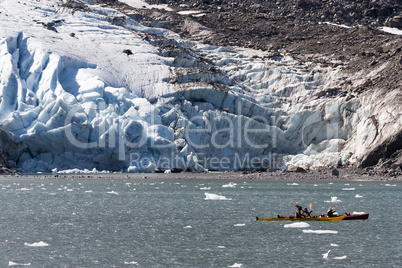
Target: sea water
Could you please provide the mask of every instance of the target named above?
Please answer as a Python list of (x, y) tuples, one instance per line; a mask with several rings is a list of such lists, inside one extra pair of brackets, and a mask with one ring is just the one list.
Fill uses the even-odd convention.
[[(150, 179), (129, 179), (117, 176), (109, 178), (79, 178), (73, 175), (62, 178), (46, 178), (42, 175), (21, 178), (7, 177), (0, 178), (0, 267), (16, 266), (45, 267), (281, 267), (289, 265), (299, 267), (400, 267), (402, 247), (402, 204), (401, 195), (402, 183), (396, 182), (294, 181), (273, 181), (197, 179), (175, 179), (163, 176), (159, 178), (154, 176)], [(330, 222), (257, 222), (255, 217), (273, 217), (294, 214), (296, 203), (306, 208), (311, 202), (314, 215), (325, 213), (333, 204), (338, 212), (370, 212), (369, 220)]]

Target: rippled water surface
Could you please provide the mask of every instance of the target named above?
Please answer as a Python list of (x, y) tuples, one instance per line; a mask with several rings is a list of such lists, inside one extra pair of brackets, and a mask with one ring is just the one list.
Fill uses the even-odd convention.
[[(401, 228), (402, 216), (401, 183), (375, 182), (313, 182), (216, 180), (156, 178), (148, 179), (103, 178), (93, 179), (68, 177), (65, 179), (52, 179), (41, 177), (18, 178), (12, 177), (0, 179), (0, 267), (26, 265), (32, 267), (282, 267), (288, 265), (299, 267), (329, 266), (344, 267), (400, 267), (402, 244)], [(306, 206), (311, 202), (314, 214), (324, 213), (334, 200), (338, 212), (370, 212), (370, 219), (363, 221), (315, 222), (287, 225), (292, 222), (256, 222), (255, 217), (275, 217), (279, 214), (286, 215), (294, 214), (295, 204)]]

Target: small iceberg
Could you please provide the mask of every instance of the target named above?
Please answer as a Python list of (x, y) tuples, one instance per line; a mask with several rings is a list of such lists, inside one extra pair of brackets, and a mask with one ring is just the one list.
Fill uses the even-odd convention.
[(324, 259), (327, 259), (329, 254), (331, 251), (330, 249), (327, 253), (322, 254)]
[(218, 246), (217, 248), (223, 249), (227, 247), (224, 246)]
[(334, 257), (333, 259), (338, 260), (342, 260), (347, 258), (346, 254), (345, 256), (338, 257)]
[(311, 226), (308, 223), (304, 222), (298, 222), (294, 223), (286, 224), (285, 223), (284, 228), (305, 228)]
[(343, 201), (339, 200), (336, 196), (333, 197), (331, 197), (331, 200), (325, 201), (323, 202), (330, 203), (339, 203)]
[(85, 191), (85, 193), (93, 193), (93, 191), (92, 190), (89, 190)]
[(185, 226), (184, 229), (192, 229), (192, 226), (188, 225), (189, 226)]
[(227, 198), (227, 197), (215, 194), (209, 193), (204, 193), (206, 197), (205, 196), (205, 200), (232, 200), (231, 198)]
[(386, 187), (396, 187), (396, 184), (385, 184)]
[(287, 183), (287, 185), (292, 186), (297, 186), (300, 184), (296, 183)]
[(138, 265), (138, 262), (133, 261), (129, 262), (126, 262), (125, 260), (124, 264), (129, 265)]
[(242, 227), (246, 225), (247, 224), (234, 224), (234, 226), (238, 227)]
[(342, 190), (347, 191), (353, 191), (356, 189), (354, 188), (342, 188)]
[(222, 185), (223, 188), (233, 188), (238, 184), (231, 182), (229, 182), (229, 184)]
[(362, 198), (364, 197), (358, 194), (357, 195), (356, 193), (355, 198)]
[(234, 268), (239, 268), (243, 266), (243, 265), (239, 263), (236, 263), (231, 266), (229, 266), (227, 267)]
[(338, 231), (332, 230), (313, 230), (309, 229), (307, 230), (302, 230), (303, 233), (320, 234), (338, 234)]
[(9, 262), (8, 266), (29, 266), (32, 264), (28, 263), (26, 264), (18, 263), (10, 261)]
[(31, 244), (27, 243), (24, 243), (25, 246), (36, 247), (45, 247), (50, 245), (42, 241), (39, 242), (36, 242)]
[(106, 193), (110, 194), (119, 195), (117, 192), (113, 191), (110, 191)]
[(212, 188), (210, 187), (204, 187), (200, 188), (200, 190), (210, 190)]
[(332, 243), (329, 245), (332, 247), (338, 247), (340, 245)]

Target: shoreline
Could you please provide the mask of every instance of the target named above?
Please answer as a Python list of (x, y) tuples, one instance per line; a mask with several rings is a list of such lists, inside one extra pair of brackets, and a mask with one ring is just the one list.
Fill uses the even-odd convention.
[[(269, 172), (227, 171), (222, 172), (214, 171), (206, 173), (194, 173), (190, 172), (174, 173), (124, 173), (120, 172), (100, 173), (61, 173), (57, 174), (53, 173), (22, 173), (0, 174), (0, 179), (11, 178), (21, 179), (28, 178), (36, 178), (38, 177), (52, 179), (89, 179), (106, 178), (115, 179), (119, 178), (126, 179), (203, 179), (210, 180), (214, 179), (231, 180), (255, 180), (278, 181), (383, 181), (402, 182), (402, 174), (399, 172), (394, 173), (390, 172), (388, 174), (372, 169), (350, 168), (331, 169), (327, 169), (311, 170), (298, 172), (294, 171), (281, 171), (281, 170)], [(339, 175), (332, 175), (334, 173)]]

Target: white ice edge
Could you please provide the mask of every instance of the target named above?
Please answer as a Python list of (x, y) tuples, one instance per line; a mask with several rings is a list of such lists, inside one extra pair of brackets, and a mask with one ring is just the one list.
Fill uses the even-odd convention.
[(139, 9), (150, 9), (154, 8), (159, 9), (163, 9), (167, 11), (173, 11), (173, 9), (169, 8), (168, 5), (163, 4), (161, 5), (151, 5), (143, 1), (139, 0), (120, 0), (118, 1), (123, 2), (132, 7)]

